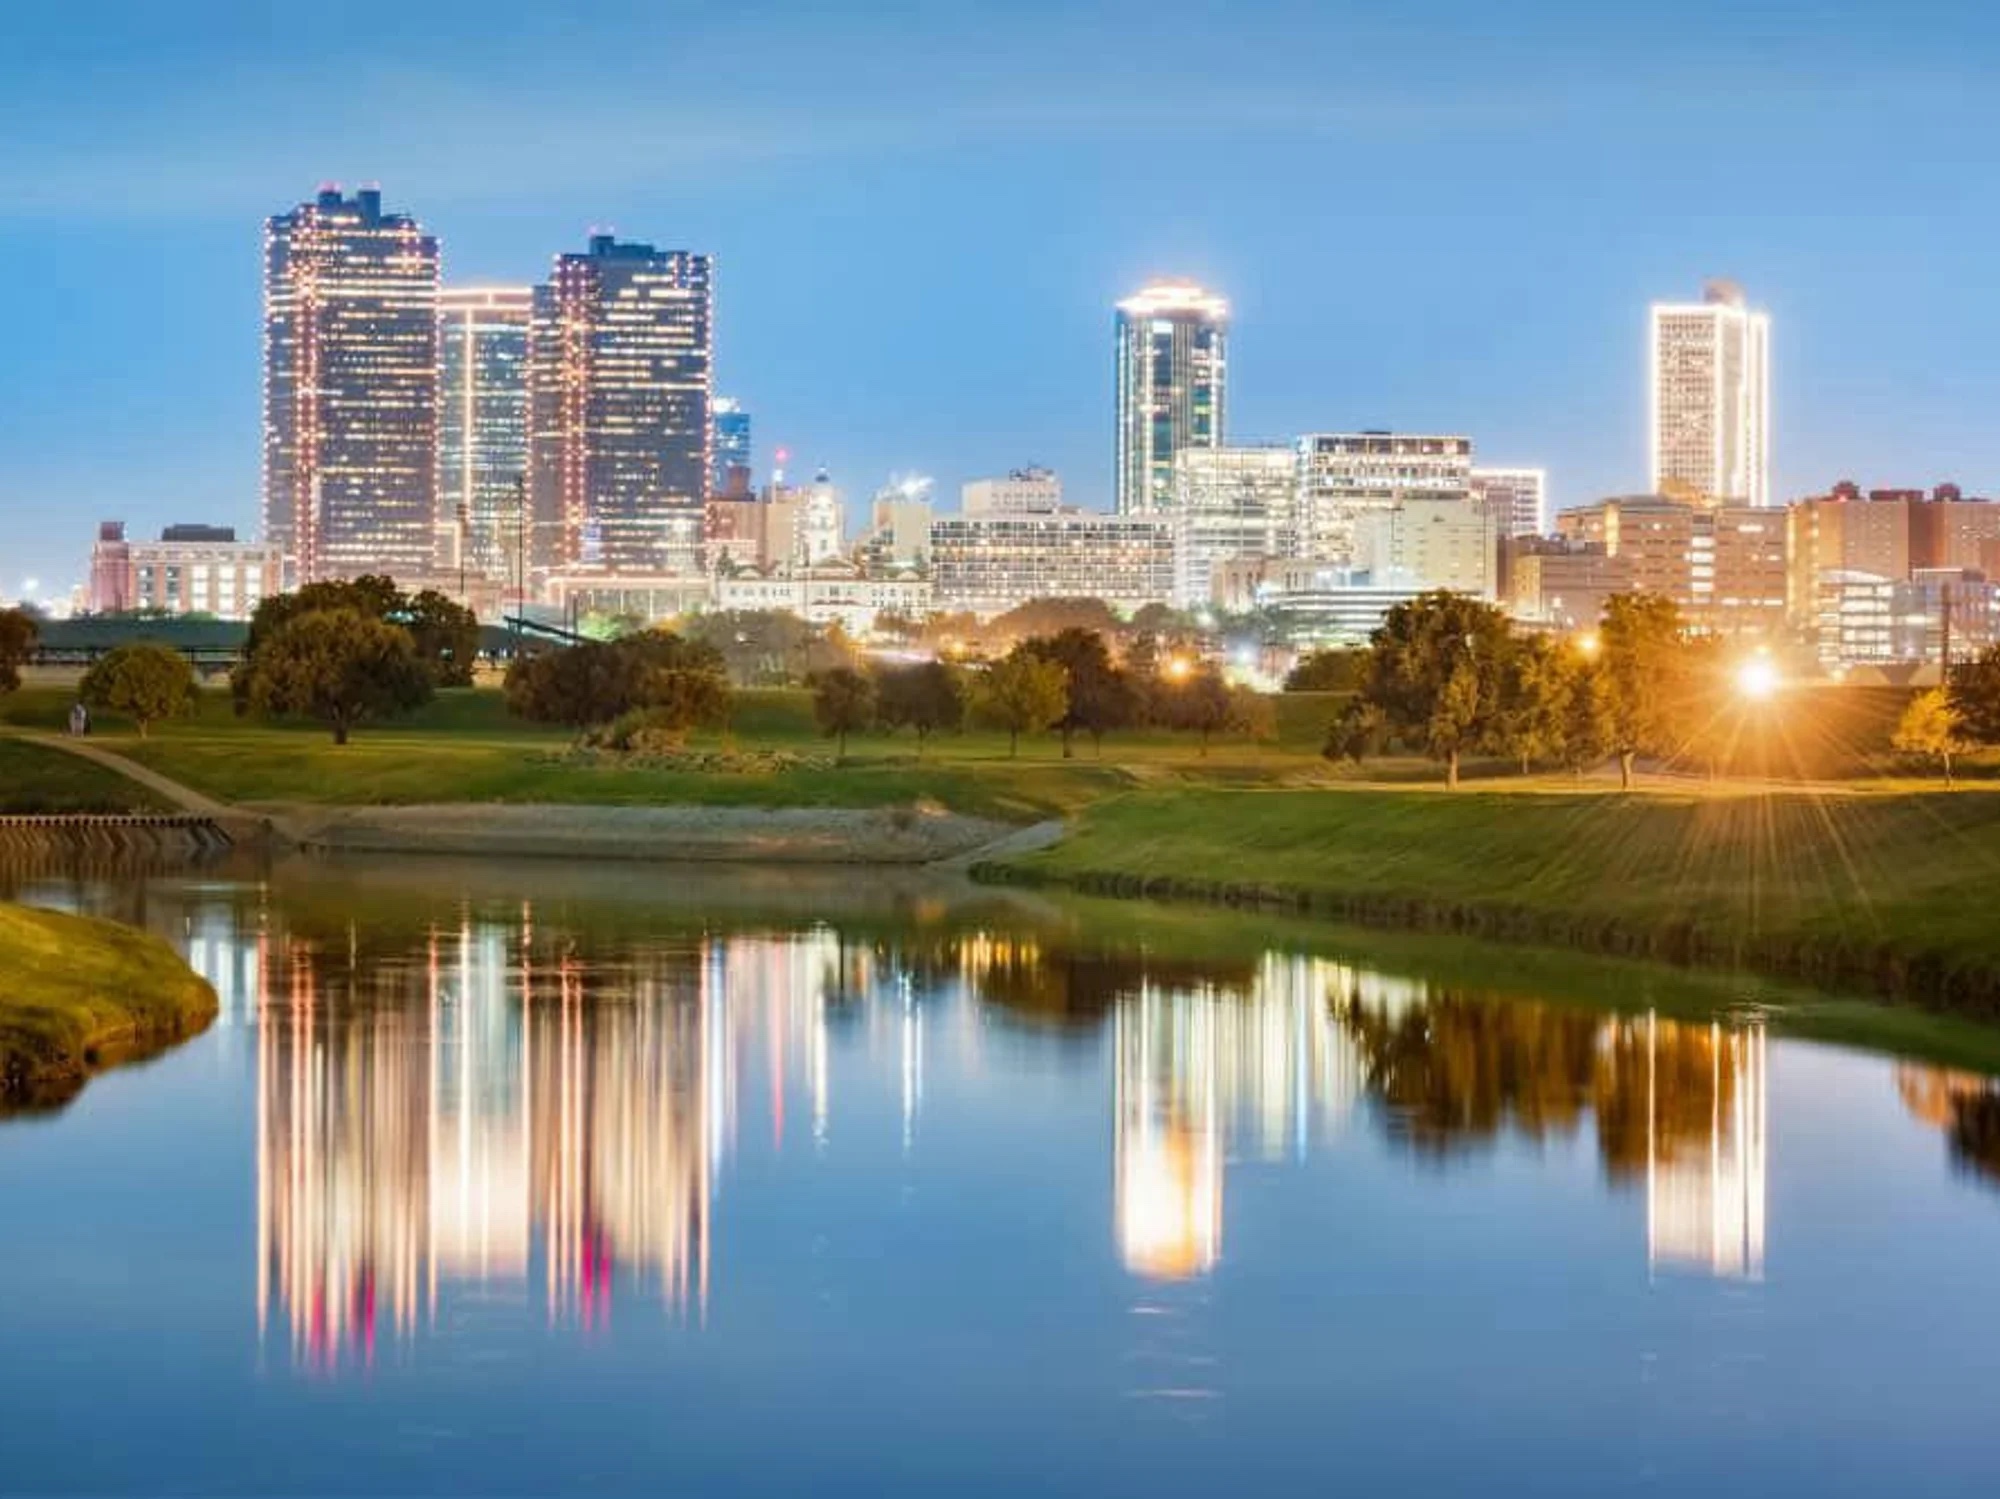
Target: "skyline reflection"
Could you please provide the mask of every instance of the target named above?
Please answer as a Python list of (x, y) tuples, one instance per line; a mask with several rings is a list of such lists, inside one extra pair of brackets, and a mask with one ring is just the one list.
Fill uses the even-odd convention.
[[(922, 1162), (928, 1110), (958, 1108), (966, 1084), (987, 1074), (1004, 1089), (1018, 1067), (1102, 1068), (1103, 1106), (1106, 1185), (1104, 1216), (1066, 1230), (1095, 1235), (1134, 1282), (1161, 1286), (1212, 1279), (1227, 1260), (1235, 1176), (1386, 1146), (1421, 1171), (1462, 1170), (1505, 1142), (1591, 1153), (1609, 1193), (1632, 1201), (1633, 1264), (1649, 1273), (1756, 1281), (1768, 1271), (1770, 1042), (1758, 1021), (1695, 1023), (1509, 998), (1296, 953), (1190, 959), (1044, 926), (922, 921), (856, 933), (794, 920), (741, 931), (616, 926), (561, 900), (439, 903), (369, 926), (340, 903), (234, 891), (226, 902), (193, 887), (147, 910), (224, 994), (222, 1029), (245, 1031), (256, 1064), (256, 1322), (304, 1370), (360, 1366), (439, 1327), (455, 1299), (525, 1311), (539, 1323), (589, 1334), (632, 1306), (699, 1329), (729, 1273), (716, 1233), (740, 1152), (810, 1172), (835, 1144)], [(1992, 1179), (1999, 1090), (1988, 1078), (1903, 1065), (1893, 1075), (1909, 1111), (1945, 1133), (1954, 1163)]]

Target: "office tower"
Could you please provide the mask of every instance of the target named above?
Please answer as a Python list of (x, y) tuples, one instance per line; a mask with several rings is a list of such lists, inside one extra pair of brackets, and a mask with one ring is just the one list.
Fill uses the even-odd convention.
[(444, 288), (439, 299), (439, 361), (438, 516), (441, 566), (491, 579), (511, 579), (526, 538), (525, 481), (528, 465), (527, 358), (533, 292), (528, 287)]
[(1472, 441), (1464, 436), (1412, 435), (1372, 432), (1310, 434), (1298, 440), (1300, 507), (1298, 551), (1304, 557), (1341, 566), (1355, 565), (1355, 530), (1360, 516), (1393, 508), (1404, 500), (1466, 500), (1470, 494)]
[(597, 235), (584, 252), (557, 255), (549, 282), (536, 288), (530, 339), (530, 464), (536, 559), (561, 572), (653, 573), (698, 571), (711, 461), (712, 282), (710, 257)]
[(1154, 283), (1116, 306), (1116, 508), (1122, 514), (1163, 513), (1172, 505), (1174, 456), (1183, 449), (1221, 446), (1226, 436), (1227, 301), (1187, 282)]
[(374, 573), (410, 576), (431, 570), (436, 499), (439, 262), (437, 241), (407, 214), (383, 212), (379, 190), (364, 187), (350, 197), (328, 186), (312, 201), (266, 221), (265, 250), (263, 521), (266, 538), (284, 550), (299, 581)]
[(710, 491), (720, 494), (731, 491), (732, 470), (742, 469), (746, 486), (752, 463), (751, 416), (735, 398), (717, 397), (713, 403), (712, 470), (710, 480)]
[(1727, 281), (1710, 281), (1699, 304), (1655, 304), (1651, 310), (1650, 385), (1652, 489), (1661, 496), (1700, 503), (1770, 504), (1770, 395), (1768, 314), (1748, 309), (1741, 288)]
[(1629, 591), (1655, 594), (1672, 600), (1691, 625), (1716, 634), (1775, 634), (1784, 624), (1787, 588), (1787, 544), (1785, 516), (1748, 506), (1690, 504), (1652, 496), (1617, 497), (1561, 512), (1557, 532), (1574, 547), (1629, 561)]
[(1175, 456), (1176, 493), (1171, 518), (1175, 536), (1175, 605), (1188, 610), (1211, 603), (1216, 565), (1236, 558), (1284, 556), (1291, 550), (1294, 541), (1298, 469), (1290, 445), (1185, 449)]
[(1548, 529), (1547, 470), (1539, 468), (1523, 468), (1476, 466), (1469, 471), (1468, 491), (1472, 499), (1492, 513), (1497, 533), (1502, 538), (1547, 535)]

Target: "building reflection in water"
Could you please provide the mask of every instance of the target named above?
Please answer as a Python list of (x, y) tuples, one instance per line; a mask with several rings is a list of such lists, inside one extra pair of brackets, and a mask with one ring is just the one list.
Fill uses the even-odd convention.
[[(957, 1076), (986, 1066), (993, 1014), (1110, 1042), (1113, 1241), (1124, 1267), (1149, 1284), (1200, 1281), (1222, 1257), (1227, 1173), (1248, 1164), (1306, 1160), (1363, 1108), (1399, 1148), (1446, 1160), (1504, 1137), (1562, 1138), (1592, 1127), (1608, 1181), (1644, 1193), (1648, 1266), (1742, 1278), (1762, 1275), (1766, 1232), (1766, 1042), (1761, 1026), (1692, 1025), (1474, 995), (1295, 954), (1232, 962), (1046, 946), (1031, 936), (976, 932), (855, 943), (828, 929), (593, 946), (548, 926), (527, 906), (464, 919), (373, 952), (353, 928), (288, 933), (267, 911), (195, 914), (185, 932), (192, 959), (225, 991), (225, 1021), (257, 1028), (259, 1328), (282, 1330), (301, 1365), (332, 1368), (435, 1324), (459, 1288), (509, 1289), (560, 1326), (603, 1327), (621, 1295), (661, 1302), (675, 1315), (704, 1318), (715, 1273), (715, 1205), (745, 1111), (772, 1152), (825, 1149), (833, 1124), (831, 1046), (837, 1039), (896, 1069), (903, 1154), (919, 1148), (928, 1069), (942, 1062)], [(1994, 1095), (1982, 1086), (1933, 1085), (1925, 1108), (1971, 1139)]]

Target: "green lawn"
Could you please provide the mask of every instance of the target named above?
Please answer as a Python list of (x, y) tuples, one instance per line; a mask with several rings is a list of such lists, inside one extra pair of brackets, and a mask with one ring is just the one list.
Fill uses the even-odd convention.
[(0, 736), (0, 815), (153, 812), (173, 810), (166, 800), (118, 773), (60, 751)]
[(1654, 790), (1645, 793), (1386, 790), (1135, 793), (1088, 808), (1071, 836), (1055, 848), (1008, 862), (994, 874), (1106, 891), (1271, 899), (1325, 913), (1678, 960), (1734, 963), (1831, 983), (1913, 993), (2000, 1015), (2000, 930), (1993, 893), (2000, 888), (2000, 793), (1981, 790), (1944, 794), (1887, 783), (1853, 792)]
[(76, 1089), (90, 1071), (118, 1059), (152, 1050), (202, 1030), (217, 1013), (215, 992), (156, 936), (106, 922), (0, 904), (0, 1108), (56, 1102)]

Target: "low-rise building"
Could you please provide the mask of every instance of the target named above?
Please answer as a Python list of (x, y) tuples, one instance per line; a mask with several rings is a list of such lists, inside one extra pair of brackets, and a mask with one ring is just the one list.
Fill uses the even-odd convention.
[(1482, 466), (1470, 468), (1467, 491), (1473, 501), (1486, 507), (1492, 514), (1496, 532), (1501, 538), (1543, 536), (1550, 528), (1547, 471), (1541, 468)]
[(205, 615), (224, 620), (247, 620), (264, 597), (279, 590), (282, 576), (282, 556), (274, 545), (238, 541), (233, 528), (202, 525), (167, 526), (157, 541), (128, 540), (123, 522), (103, 522), (92, 555), (89, 606), (93, 613), (141, 612), (168, 615)]
[(810, 569), (779, 569), (767, 574), (750, 570), (716, 577), (713, 606), (722, 611), (784, 611), (815, 624), (839, 624), (848, 634), (859, 636), (873, 633), (879, 616), (888, 613), (919, 620), (934, 611), (931, 578), (916, 572), (877, 574), (847, 564), (833, 563)]
[(1495, 521), (1486, 507), (1470, 500), (1412, 499), (1356, 518), (1354, 563), (1377, 586), (1452, 590), (1490, 601), (1497, 596), (1498, 548)]
[(937, 609), (993, 617), (1037, 597), (1095, 597), (1124, 612), (1171, 599), (1174, 591), (1174, 547), (1171, 521), (1159, 518), (1063, 510), (1037, 514), (981, 514), (937, 518), (931, 526), (930, 557)]
[(676, 572), (620, 574), (581, 572), (572, 574), (556, 573), (546, 579), (541, 596), (560, 619), (582, 620), (591, 618), (641, 620), (649, 624), (702, 610), (710, 604), (714, 588), (707, 577)]
[(1609, 556), (1600, 545), (1567, 546), (1552, 544), (1531, 549), (1517, 549), (1512, 553), (1507, 610), (1519, 619), (1545, 623), (1566, 631), (1592, 629), (1601, 620), (1607, 599), (1634, 590), (1634, 571), (1630, 558)]

